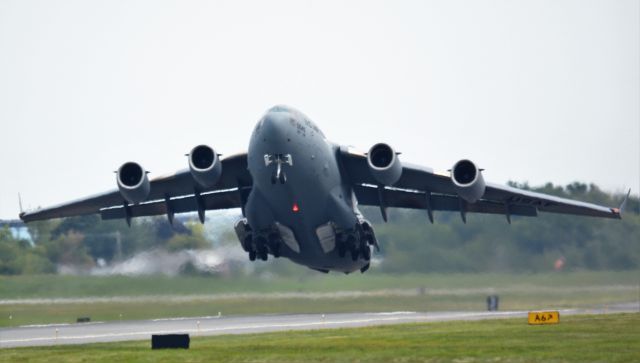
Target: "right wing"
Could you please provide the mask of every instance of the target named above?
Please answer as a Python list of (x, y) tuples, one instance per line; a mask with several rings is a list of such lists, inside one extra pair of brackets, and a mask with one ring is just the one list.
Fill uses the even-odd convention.
[(464, 221), (467, 213), (504, 214), (509, 221), (511, 215), (530, 216), (537, 216), (539, 212), (545, 212), (619, 219), (626, 200), (620, 208), (612, 208), (568, 199), (492, 183), (486, 183), (486, 188), (482, 198), (474, 203), (468, 203), (459, 197), (449, 172), (437, 173), (430, 168), (403, 162), (401, 178), (391, 187), (380, 185), (370, 173), (366, 155), (342, 147), (339, 153), (342, 167), (349, 178), (359, 204), (380, 207), (385, 219), (386, 215), (385, 208), (390, 207), (428, 210), (429, 218), (433, 221), (433, 211), (459, 211)]
[(128, 204), (117, 189), (115, 190), (59, 205), (20, 214), (20, 219), (25, 222), (100, 213), (103, 219), (118, 219), (123, 218), (128, 220), (132, 217), (168, 214), (171, 220), (174, 213), (217, 209), (242, 208), (252, 185), (252, 180), (247, 168), (247, 157), (246, 152), (221, 159), (222, 173), (217, 184), (211, 188), (201, 189), (191, 175), (188, 169), (182, 170), (172, 175), (156, 177), (150, 181), (150, 192), (146, 201), (139, 204)]

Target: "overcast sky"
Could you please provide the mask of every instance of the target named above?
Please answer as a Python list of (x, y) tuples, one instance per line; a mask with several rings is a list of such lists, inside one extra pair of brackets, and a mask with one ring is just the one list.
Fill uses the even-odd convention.
[(266, 109), (275, 104), (293, 105), (314, 120), (331, 140), (365, 150), (378, 141), (388, 142), (402, 153), (402, 160), (448, 170), (459, 158), (470, 158), (486, 169), (485, 179), (492, 182), (527, 181), (535, 186), (544, 183), (595, 182), (611, 192), (631, 187), (636, 195), (640, 187), (640, 1), (236, 1), (60, 1), (0, 0), (0, 218), (17, 218), (19, 191), (26, 207), (45, 206), (116, 188), (114, 172), (123, 161), (135, 160), (156, 175), (187, 167), (185, 155), (195, 144), (207, 143), (224, 155), (246, 150), (251, 129)]

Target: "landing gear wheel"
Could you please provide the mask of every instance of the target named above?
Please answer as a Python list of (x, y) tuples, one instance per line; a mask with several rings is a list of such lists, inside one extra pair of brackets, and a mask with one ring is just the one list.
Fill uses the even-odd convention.
[(267, 240), (264, 236), (259, 236), (256, 241), (255, 249), (256, 251), (257, 258), (261, 259), (261, 260), (265, 261), (268, 259), (268, 255)]
[(341, 232), (337, 232), (335, 237), (336, 241), (336, 246), (339, 257), (343, 258), (346, 254), (347, 248), (346, 242), (346, 238), (345, 234)]
[(250, 252), (251, 248), (252, 237), (251, 235), (247, 235), (241, 244), (242, 248), (247, 252)]
[(280, 244), (281, 243), (277, 242), (273, 245), (272, 252), (272, 253), (275, 258), (279, 258), (280, 256)]
[(283, 172), (281, 172), (279, 179), (279, 180), (281, 184), (285, 184), (287, 180), (286, 174)]
[(256, 259), (256, 252), (255, 250), (251, 250), (250, 252), (249, 250), (249, 257), (250, 261), (255, 261)]
[(278, 179), (275, 173), (276, 172), (274, 172), (271, 177), (271, 182), (272, 184), (276, 184), (276, 183)]
[(359, 249), (356, 247), (354, 246), (350, 249), (352, 261), (357, 261), (360, 253)]
[(362, 251), (362, 255), (365, 260), (368, 261), (371, 259), (371, 251), (369, 247), (370, 246), (363, 246)]
[(357, 260), (359, 256), (359, 249), (357, 245), (356, 246), (356, 241), (355, 236), (351, 235), (348, 235), (346, 243), (351, 254), (351, 257), (353, 261), (357, 261)]
[(277, 233), (270, 233), (268, 237), (268, 249), (271, 253), (276, 258), (280, 257), (280, 246), (283, 241)]
[(342, 242), (338, 244), (338, 254), (341, 258), (345, 257), (347, 248), (344, 242)]
[(263, 261), (267, 261), (268, 259), (268, 251), (266, 245), (262, 244), (258, 247), (257, 252), (257, 254), (259, 258)]

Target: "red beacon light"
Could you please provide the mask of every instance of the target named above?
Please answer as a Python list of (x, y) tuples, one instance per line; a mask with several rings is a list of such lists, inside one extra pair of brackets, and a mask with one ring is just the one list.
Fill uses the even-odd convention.
[(300, 210), (298, 204), (294, 202), (293, 206), (292, 207), (292, 211), (297, 213)]

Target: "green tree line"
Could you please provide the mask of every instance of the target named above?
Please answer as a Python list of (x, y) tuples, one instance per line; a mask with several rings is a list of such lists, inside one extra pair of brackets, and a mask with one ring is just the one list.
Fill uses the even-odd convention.
[(206, 239), (203, 226), (194, 223), (170, 225), (164, 218), (144, 218), (137, 220), (129, 227), (121, 221), (102, 221), (98, 215), (92, 215), (58, 220), (31, 222), (27, 227), (33, 240), (33, 244), (26, 240), (16, 240), (7, 227), (0, 229), (0, 274), (55, 273), (59, 265), (72, 266), (88, 269), (95, 266), (100, 262), (107, 264), (130, 257), (138, 252), (161, 248), (171, 252), (189, 249), (202, 249), (210, 246), (210, 242)]

